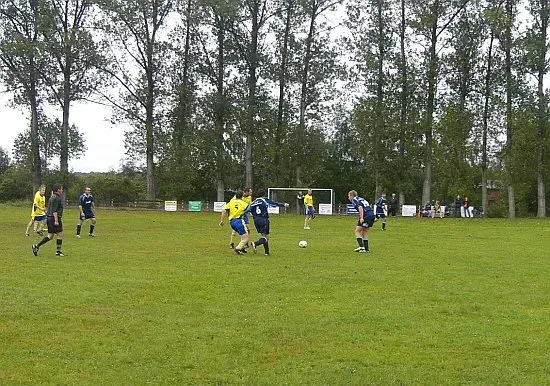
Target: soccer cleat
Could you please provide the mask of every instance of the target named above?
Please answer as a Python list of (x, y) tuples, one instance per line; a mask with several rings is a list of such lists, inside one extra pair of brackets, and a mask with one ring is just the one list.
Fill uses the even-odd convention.
[(95, 237), (97, 236), (93, 233), (91, 233), (90, 232), (89, 237)]
[(264, 253), (265, 256), (269, 256), (271, 254), (268, 253)]
[(40, 236), (43, 236), (43, 231), (35, 231), (36, 234)]
[(82, 237), (78, 234), (77, 233), (76, 238), (80, 238)]
[(242, 251), (238, 249), (235, 248), (234, 250), (236, 254), (241, 255), (242, 253)]
[(56, 251), (56, 256), (63, 257), (64, 257), (64, 256), (63, 252), (59, 251), (57, 253)]
[(36, 244), (33, 244), (32, 247), (32, 251), (35, 257), (36, 256), (38, 255), (39, 248)]
[(355, 252), (359, 252), (363, 249), (365, 248), (362, 247), (357, 247), (359, 248), (355, 248), (354, 251)]
[(308, 226), (306, 227), (303, 228), (307, 230), (308, 230), (312, 229)]
[(364, 248), (362, 248), (358, 251), (356, 252), (363, 253), (367, 253), (368, 251)]
[(234, 244), (232, 241), (230, 244), (230, 249), (234, 249)]
[(31, 235), (28, 233), (26, 233), (25, 236), (28, 237)]
[(253, 253), (257, 253), (257, 249), (255, 244), (253, 241), (251, 244), (253, 249)]
[(243, 249), (242, 248), (241, 253), (244, 254), (248, 253), (246, 249)]

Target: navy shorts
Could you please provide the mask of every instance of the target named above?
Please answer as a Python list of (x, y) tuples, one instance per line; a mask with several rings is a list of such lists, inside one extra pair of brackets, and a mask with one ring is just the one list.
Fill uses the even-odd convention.
[(84, 212), (84, 215), (80, 215), (80, 220), (83, 220), (95, 218), (95, 214), (91, 212)]
[(58, 223), (57, 227), (54, 223), (55, 220), (54, 217), (47, 217), (47, 229), (49, 234), (55, 234), (59, 233), (63, 231), (63, 227), (61, 218), (58, 219)]
[(254, 224), (257, 231), (259, 233), (263, 235), (269, 235), (270, 231), (270, 222), (269, 218), (261, 217), (255, 217), (254, 220)]
[(35, 216), (33, 219), (33, 221), (42, 221), (46, 220), (47, 216), (46, 218), (46, 215), (42, 215), (40, 216)]
[(306, 215), (312, 218), (316, 217), (315, 216), (315, 210), (313, 206), (308, 206), (306, 210)]
[(365, 228), (369, 228), (373, 226), (375, 220), (375, 216), (373, 215), (368, 215), (363, 219), (364, 221), (362, 224), (359, 219), (356, 225)]

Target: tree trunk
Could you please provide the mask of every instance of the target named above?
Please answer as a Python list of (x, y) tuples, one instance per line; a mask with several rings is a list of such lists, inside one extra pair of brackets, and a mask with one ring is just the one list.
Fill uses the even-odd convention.
[(36, 191), (42, 183), (41, 175), (42, 169), (42, 164), (40, 154), (38, 117), (38, 110), (37, 93), (35, 80), (35, 76), (31, 76), (30, 88), (28, 97), (29, 99), (31, 114), (31, 151), (32, 157), (33, 179), (33, 191)]
[(403, 206), (405, 197), (403, 189), (405, 170), (405, 139), (407, 128), (408, 104), (408, 75), (406, 53), (405, 49), (407, 21), (406, 18), (406, 0), (401, 0), (400, 44), (400, 58), (399, 69), (401, 80), (400, 113), (400, 119), (399, 123), (400, 127), (399, 132), (399, 142), (398, 146), (399, 156), (398, 166), (399, 188), (399, 204)]
[(431, 27), (431, 37), (429, 54), (428, 73), (428, 90), (426, 116), (425, 139), (425, 154), (424, 177), (422, 197), (422, 204), (429, 202), (431, 196), (432, 174), (433, 133), (433, 115), (435, 107), (435, 101), (437, 74), (437, 53), (436, 49), (438, 32), (437, 29), (439, 14), (439, 0), (435, 0), (433, 6), (432, 13), (433, 23)]
[(60, 171), (65, 174), (68, 173), (68, 144), (69, 120), (71, 94), (71, 64), (70, 53), (65, 55), (65, 64), (63, 86), (62, 122), (60, 144)]
[(145, 124), (146, 136), (146, 170), (147, 192), (146, 196), (147, 200), (155, 200), (156, 196), (154, 155), (154, 95), (155, 85), (153, 73), (153, 43), (149, 42), (147, 46), (147, 64), (146, 75), (147, 79), (146, 104), (146, 120)]
[(538, 95), (539, 103), (538, 107), (539, 113), (538, 130), (537, 174), (537, 217), (546, 217), (545, 190), (545, 183), (544, 178), (545, 172), (544, 155), (546, 139), (545, 137), (546, 127), (548, 120), (546, 97), (544, 93), (544, 78), (547, 69), (546, 65), (547, 43), (548, 11), (548, 0), (540, 1), (540, 41), (538, 45), (539, 49), (538, 64)]
[(224, 89), (225, 81), (225, 22), (222, 16), (217, 16), (216, 19), (218, 31), (217, 35), (218, 45), (218, 54), (216, 84), (217, 99), (215, 109), (215, 126), (217, 142), (216, 155), (217, 183), (218, 188), (217, 195), (218, 201), (224, 201), (224, 183), (223, 179), (224, 173), (224, 150), (223, 145), (224, 141), (225, 113), (226, 106)]
[(482, 207), (483, 215), (487, 216), (488, 203), (487, 186), (487, 179), (488, 155), (487, 156), (488, 148), (488, 126), (489, 108), (491, 97), (491, 86), (493, 51), (494, 36), (493, 29), (491, 26), (491, 31), (487, 59), (487, 69), (485, 77), (484, 103), (483, 116), (482, 152), (482, 161), (481, 166), (482, 178), (481, 182), (482, 188)]
[(512, 77), (512, 70), (511, 47), (512, 43), (511, 32), (511, 27), (513, 20), (513, 0), (506, 0), (506, 16), (505, 39), (504, 45), (505, 55), (506, 94), (506, 139), (505, 166), (507, 178), (508, 198), (509, 218), (515, 218), (516, 216), (515, 193), (513, 183), (513, 176), (511, 171), (510, 158), (510, 154), (513, 150), (513, 140), (512, 117), (512, 94), (513, 90)]

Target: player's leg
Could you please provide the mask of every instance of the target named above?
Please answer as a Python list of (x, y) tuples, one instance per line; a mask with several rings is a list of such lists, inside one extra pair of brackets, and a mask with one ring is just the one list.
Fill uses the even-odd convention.
[(358, 244), (358, 248), (355, 249), (355, 252), (360, 252), (360, 251), (365, 249), (363, 238), (363, 229), (362, 222), (361, 224), (359, 220), (355, 228), (355, 234), (356, 240)]
[(81, 215), (80, 215), (77, 223), (76, 232), (76, 237), (79, 238), (80, 238), (81, 229), (83, 224), (85, 220), (85, 216)]
[(385, 231), (386, 229), (386, 218), (385, 214), (383, 214), (381, 215), (382, 219), (382, 230)]
[(63, 235), (63, 230), (62, 226), (61, 221), (60, 221), (58, 229), (59, 229), (59, 232), (56, 233), (56, 256), (58, 256), (63, 257), (64, 255), (62, 251)]
[(35, 224), (34, 217), (31, 217), (31, 219), (27, 226), (25, 234), (25, 236), (30, 236), (30, 233), (29, 233), (31, 226), (33, 226)]
[(47, 220), (47, 226), (48, 232), (46, 236), (38, 243), (32, 245), (32, 250), (34, 255), (37, 256), (39, 250), (41, 246), (49, 242), (53, 237), (56, 232), (56, 228), (54, 224), (54, 220), (53, 217), (48, 217)]
[(91, 220), (89, 231), (89, 236), (94, 237), (95, 237), (95, 233), (94, 232), (96, 224), (96, 220), (95, 216), (91, 216), (93, 217), (90, 217), (90, 222)]

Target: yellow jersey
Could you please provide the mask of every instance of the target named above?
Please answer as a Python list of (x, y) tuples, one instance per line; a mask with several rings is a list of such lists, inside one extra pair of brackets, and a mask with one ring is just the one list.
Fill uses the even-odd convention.
[(304, 197), (304, 204), (306, 207), (313, 206), (313, 199), (312, 195), (306, 194)]
[[(251, 204), (253, 200), (252, 195), (245, 197), (244, 195), (241, 200), (248, 204)], [(236, 196), (232, 196), (234, 197), (230, 200), (235, 200), (237, 199)]]
[(230, 222), (232, 220), (235, 219), (242, 218), (242, 216), (249, 204), (244, 201), (241, 199), (233, 198), (235, 199), (232, 199), (226, 204), (224, 208), (225, 210), (229, 210), (229, 214), (228, 218)]
[(45, 196), (41, 196), (40, 191), (37, 191), (34, 198), (33, 205), (31, 212), (31, 217), (42, 216), (46, 214), (45, 210), (46, 210)]

